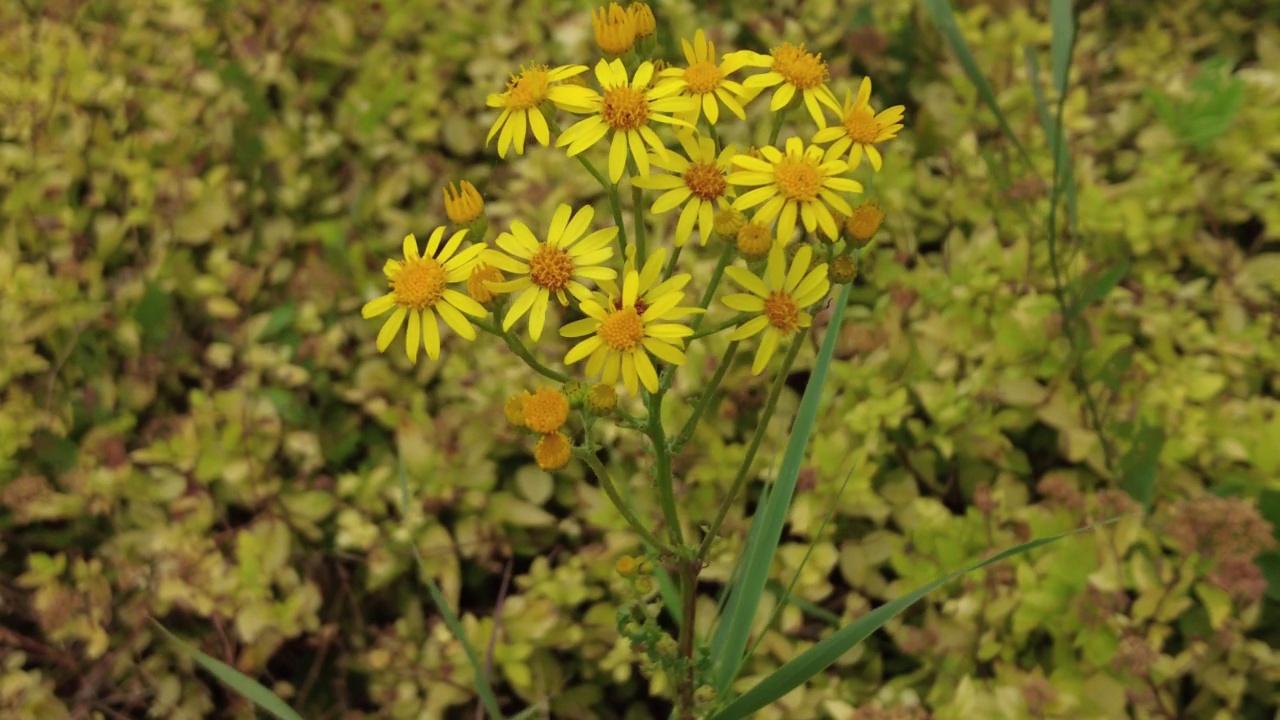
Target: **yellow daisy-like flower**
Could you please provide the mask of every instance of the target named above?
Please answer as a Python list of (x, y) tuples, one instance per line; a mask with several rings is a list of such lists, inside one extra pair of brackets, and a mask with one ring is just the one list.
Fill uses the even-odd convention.
[(707, 40), (703, 31), (698, 28), (692, 43), (682, 39), (683, 51), (688, 64), (687, 68), (670, 68), (662, 71), (660, 83), (674, 85), (684, 95), (690, 96), (697, 100), (697, 105), (687, 119), (695, 125), (703, 113), (713, 126), (719, 120), (719, 104), (723, 103), (725, 107), (740, 119), (746, 120), (743, 104), (748, 93), (742, 84), (726, 78), (746, 64), (746, 56), (731, 53), (717, 64), (714, 44)]
[(671, 364), (680, 365), (684, 363), (683, 340), (693, 334), (693, 330), (685, 325), (661, 321), (688, 315), (690, 308), (677, 307), (683, 298), (683, 290), (671, 290), (660, 296), (649, 295), (652, 299), (643, 310), (637, 305), (640, 299), (640, 274), (633, 270), (625, 274), (621, 295), (616, 306), (607, 308), (594, 300), (581, 301), (580, 307), (587, 317), (563, 326), (561, 335), (568, 338), (589, 336), (570, 349), (565, 358), (565, 364), (572, 364), (587, 358), (586, 372), (588, 376), (602, 376), (603, 383), (614, 384), (621, 377), (629, 394), (636, 395), (641, 384), (650, 392), (658, 391), (658, 376), (649, 354)]
[(556, 84), (561, 81), (574, 77), (588, 70), (585, 65), (560, 66), (550, 70), (545, 64), (522, 68), (520, 74), (512, 77), (503, 93), (491, 94), (486, 98), (488, 107), (503, 108), (486, 137), (486, 146), (497, 134), (499, 156), (505, 158), (508, 148), (514, 144), (517, 154), (523, 154), (528, 130), (532, 130), (535, 140), (544, 146), (550, 145), (550, 130), (539, 106), (546, 100), (563, 110), (580, 113), (589, 111), (589, 101), (593, 94), (588, 88), (572, 84)]
[(781, 341), (790, 337), (799, 330), (811, 326), (813, 317), (802, 310), (824, 298), (830, 287), (826, 263), (820, 264), (810, 270), (812, 250), (807, 244), (799, 249), (788, 270), (785, 250), (781, 244), (775, 244), (770, 251), (763, 279), (744, 268), (730, 266), (724, 271), (733, 281), (749, 292), (729, 294), (721, 301), (731, 309), (757, 315), (738, 328), (729, 336), (732, 341), (742, 340), (764, 332), (752, 366), (752, 374), (760, 374)]
[[(681, 292), (691, 279), (690, 274), (677, 274), (659, 283), (666, 257), (666, 248), (656, 248), (649, 256), (638, 274), (637, 298), (635, 304), (638, 313), (643, 317), (648, 307), (663, 297), (674, 292)], [(595, 293), (593, 297), (604, 308), (621, 309), (622, 288), (618, 286), (615, 280), (601, 280), (599, 285), (602, 292)], [(666, 320), (673, 321), (704, 312), (701, 308), (687, 307), (680, 307), (672, 310), (665, 316)], [(622, 274), (624, 278), (636, 271), (635, 262), (635, 245), (629, 245), (626, 249), (626, 257)]]
[(465, 282), (486, 245), (478, 242), (459, 253), (458, 249), (468, 233), (466, 229), (456, 232), (441, 249), (445, 228), (439, 226), (429, 238), (425, 254), (419, 255), (416, 237), (411, 234), (405, 237), (403, 244), (404, 260), (388, 260), (383, 269), (391, 291), (364, 304), (361, 313), (366, 320), (394, 310), (377, 335), (377, 349), (384, 352), (408, 320), (406, 350), (409, 361), (416, 363), (419, 349), (424, 345), (431, 360), (439, 359), (440, 339), (437, 314), (460, 336), (469, 340), (476, 339), (475, 329), (462, 313), (476, 317), (483, 317), (488, 313), (483, 306), (471, 298), (447, 286), (452, 283)]
[(616, 271), (602, 265), (614, 255), (611, 243), (619, 232), (616, 227), (599, 230), (582, 237), (594, 217), (594, 208), (586, 206), (573, 213), (569, 205), (561, 204), (554, 213), (545, 242), (539, 242), (527, 226), (519, 221), (512, 221), (511, 231), (499, 234), (496, 244), (510, 255), (492, 251), (484, 255), (485, 262), (503, 271), (525, 276), (508, 282), (487, 284), (491, 291), (509, 293), (520, 292), (503, 318), (503, 330), (507, 330), (526, 313), (530, 313), (529, 324), (530, 336), (536, 342), (541, 336), (550, 299), (553, 292), (562, 305), (568, 305), (566, 290), (580, 300), (590, 298), (590, 290), (579, 280), (588, 279), (597, 281), (614, 279)]
[(760, 186), (741, 195), (733, 203), (733, 207), (743, 210), (764, 203), (752, 218), (755, 222), (767, 224), (778, 218), (778, 239), (785, 244), (791, 240), (798, 215), (806, 231), (813, 232), (819, 227), (833, 241), (840, 231), (831, 210), (850, 215), (853, 209), (838, 192), (862, 192), (862, 185), (856, 181), (838, 176), (849, 170), (846, 162), (834, 160), (824, 162), (821, 148), (814, 146), (805, 147), (802, 140), (793, 136), (785, 143), (785, 154), (773, 147), (760, 148), (763, 160), (743, 153), (734, 157), (733, 164), (740, 169), (727, 175), (727, 182), (734, 185)]
[(820, 143), (834, 141), (825, 154), (825, 160), (835, 159), (848, 150), (850, 170), (859, 167), (864, 150), (876, 172), (880, 172), (882, 165), (882, 156), (874, 145), (894, 138), (903, 127), (904, 105), (893, 106), (877, 114), (870, 107), (871, 79), (863, 78), (855, 101), (847, 94), (841, 117), (841, 125), (820, 130), (813, 136), (813, 142)]
[(708, 137), (696, 138), (690, 133), (678, 133), (678, 138), (688, 158), (672, 153), (651, 159), (654, 165), (677, 174), (671, 175), (654, 175), (634, 179), (634, 184), (642, 188), (667, 191), (656, 199), (650, 211), (658, 215), (685, 204), (677, 223), (675, 244), (678, 248), (686, 243), (697, 223), (702, 245), (706, 244), (713, 231), (716, 210), (727, 204), (726, 197), (730, 189), (726, 181), (736, 149), (729, 145), (717, 155), (714, 141)]
[(610, 3), (609, 7), (592, 10), (592, 20), (594, 35), (598, 45), (603, 52), (613, 55), (622, 55), (632, 48), (637, 35), (636, 26), (636, 16), (616, 3)]
[(764, 68), (768, 68), (768, 72), (755, 75), (742, 82), (745, 89), (762, 89), (778, 86), (771, 100), (770, 109), (775, 112), (782, 111), (798, 92), (802, 95), (803, 102), (819, 128), (827, 128), (826, 119), (819, 104), (825, 105), (839, 114), (841, 106), (826, 83), (828, 76), (828, 67), (819, 54), (807, 52), (803, 44), (797, 47), (785, 42), (767, 55), (747, 50), (729, 54), (745, 65)]
[(608, 170), (610, 181), (616, 184), (622, 177), (629, 156), (633, 158), (640, 176), (647, 176), (650, 171), (649, 155), (645, 149), (646, 142), (660, 156), (666, 157), (667, 149), (651, 126), (655, 122), (682, 125), (689, 125), (669, 114), (691, 111), (697, 101), (688, 97), (668, 97), (679, 89), (673, 85), (649, 87), (654, 75), (653, 64), (647, 61), (640, 64), (632, 78), (628, 79), (626, 68), (620, 60), (609, 62), (602, 60), (595, 66), (595, 76), (605, 91), (603, 95), (591, 93), (589, 104), (591, 115), (564, 131), (556, 143), (557, 147), (568, 146), (568, 156), (575, 156), (597, 143), (612, 131)]

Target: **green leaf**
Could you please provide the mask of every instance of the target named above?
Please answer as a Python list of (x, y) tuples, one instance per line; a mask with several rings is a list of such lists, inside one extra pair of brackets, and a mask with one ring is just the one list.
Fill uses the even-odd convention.
[(132, 316), (139, 325), (143, 347), (147, 349), (154, 349), (166, 341), (170, 333), (173, 310), (173, 304), (168, 294), (160, 288), (158, 284), (152, 282), (147, 285), (143, 295), (134, 309)]
[(714, 679), (715, 688), (722, 693), (726, 691), (739, 671), (757, 610), (768, 581), (768, 573), (778, 546), (826, 381), (851, 286), (845, 285), (833, 303), (833, 312), (813, 369), (802, 397), (793, 428), (784, 453), (780, 471), (767, 500), (761, 505), (752, 522), (752, 532), (760, 527), (754, 543), (748, 545), (741, 576), (733, 585), (725, 617), (719, 626), (713, 647), (718, 647)]
[(800, 686), (828, 667), (893, 618), (932, 591), (968, 573), (1057, 541), (1117, 521), (1109, 520), (1099, 524), (1028, 542), (1003, 551), (985, 560), (977, 562), (960, 571), (952, 573), (879, 607), (838, 631), (787, 663), (715, 714), (712, 720), (737, 720), (748, 717)]
[(1129, 450), (1120, 461), (1121, 487), (1132, 497), (1143, 504), (1144, 508), (1149, 510), (1153, 499), (1159, 456), (1166, 438), (1164, 431), (1158, 427), (1149, 425), (1144, 421), (1140, 421)]
[(1102, 300), (1115, 288), (1127, 273), (1129, 269), (1129, 264), (1127, 260), (1105, 269), (1096, 275), (1086, 278), (1082, 278), (1079, 283), (1080, 287), (1078, 294), (1069, 307), (1069, 314), (1073, 320), (1089, 306)]
[(1050, 7), (1052, 69), (1055, 89), (1059, 98), (1065, 97), (1067, 89), (1069, 71), (1074, 43), (1075, 27), (1071, 0), (1051, 0)]
[(922, 0), (935, 26), (948, 42), (966, 74), (977, 90), (979, 95), (992, 111), (1005, 134), (1018, 151), (1028, 168), (1034, 168), (1024, 147), (1014, 133), (1004, 114), (999, 107), (992, 87), (979, 67), (973, 54), (957, 25), (949, 0)]
[[(418, 573), (425, 583), (433, 602), (439, 610), (446, 625), (461, 645), (473, 670), (476, 692), (490, 717), (496, 720), (506, 720), (501, 711), (479, 654), (468, 638), (458, 617), (449, 606), (438, 585), (424, 573)], [(402, 512), (407, 512), (410, 500), (407, 479), (407, 472), (402, 458), (399, 462), (399, 475), (402, 505)], [(422, 569), (423, 558), (416, 544), (412, 545), (419, 569)]]
[(283, 720), (302, 720), (301, 716), (267, 688), (234, 668), (207, 655), (196, 648), (186, 643), (156, 621), (156, 626), (174, 646), (191, 658), (232, 690), (254, 703), (257, 707)]

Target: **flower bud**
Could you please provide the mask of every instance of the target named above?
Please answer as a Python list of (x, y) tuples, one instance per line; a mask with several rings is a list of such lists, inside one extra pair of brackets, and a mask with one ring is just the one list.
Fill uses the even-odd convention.
[(553, 471), (561, 469), (567, 465), (571, 457), (571, 447), (566, 437), (559, 432), (545, 435), (541, 438), (535, 447), (535, 460), (542, 470)]
[(857, 277), (858, 268), (856, 259), (850, 255), (841, 255), (833, 260), (828, 269), (829, 278), (832, 283), (839, 284), (849, 283)]
[(586, 405), (592, 412), (598, 415), (604, 415), (613, 411), (617, 403), (617, 396), (616, 389), (611, 385), (600, 383), (591, 387), (587, 394)]
[(853, 247), (862, 248), (868, 244), (878, 231), (885, 217), (885, 213), (880, 207), (877, 199), (873, 198), (864, 201), (853, 209), (853, 213), (845, 224), (845, 228)]
[(622, 55), (631, 49), (636, 39), (636, 30), (635, 19), (631, 14), (616, 3), (610, 3), (608, 7), (595, 9), (592, 14), (592, 21), (594, 33), (597, 44), (604, 53), (616, 56)]
[(547, 434), (556, 432), (564, 425), (568, 418), (570, 408), (568, 399), (559, 391), (551, 388), (541, 388), (531, 395), (525, 398), (523, 404), (523, 415), (525, 424), (529, 429), (539, 433)]

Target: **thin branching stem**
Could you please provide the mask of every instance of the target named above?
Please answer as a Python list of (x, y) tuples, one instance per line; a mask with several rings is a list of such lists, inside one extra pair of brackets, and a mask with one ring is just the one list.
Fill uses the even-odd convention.
[(691, 438), (701, 419), (715, 398), (718, 387), (732, 362), (740, 343), (734, 340), (727, 347), (713, 376), (702, 392), (692, 414), (671, 444), (672, 454), (680, 452)]
[(589, 448), (576, 451), (577, 455), (588, 465), (598, 478), (601, 488), (627, 522), (641, 537), (644, 541), (665, 555), (673, 555), (671, 547), (654, 535), (640, 520), (622, 497), (608, 472), (598, 458), (594, 450)]

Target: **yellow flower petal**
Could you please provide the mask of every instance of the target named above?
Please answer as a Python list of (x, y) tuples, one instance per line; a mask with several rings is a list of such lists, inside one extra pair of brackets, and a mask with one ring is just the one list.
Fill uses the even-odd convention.
[(395, 296), (393, 292), (371, 300), (362, 307), (361, 314), (363, 318), (368, 319), (381, 315), (388, 311), (395, 306)]
[(403, 307), (398, 307), (395, 311), (386, 321), (383, 325), (378, 334), (376, 342), (376, 346), (379, 352), (385, 352), (398, 333), (405, 320), (407, 313), (407, 309)]

